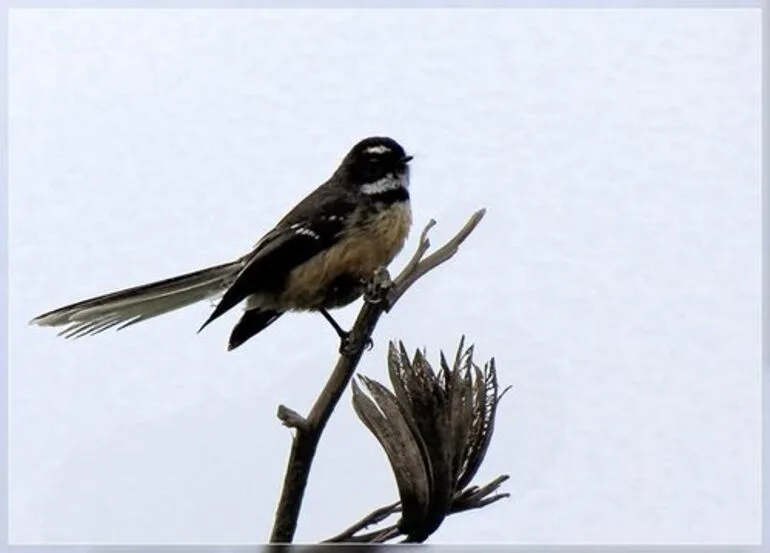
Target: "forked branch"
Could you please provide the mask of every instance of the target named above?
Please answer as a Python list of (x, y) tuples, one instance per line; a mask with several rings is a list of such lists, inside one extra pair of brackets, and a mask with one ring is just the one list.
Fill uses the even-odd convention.
[(486, 213), (484, 208), (473, 214), (461, 230), (443, 246), (427, 257), (423, 257), (430, 247), (428, 232), (436, 223), (431, 219), (422, 232), (416, 252), (395, 280), (391, 281), (386, 271), (382, 270), (375, 278), (369, 295), (357, 317), (351, 333), (352, 341), (349, 350), (341, 354), (331, 375), (306, 418), (284, 406), (279, 406), (278, 415), (283, 424), (295, 430), (283, 486), (270, 539), (271, 543), (290, 543), (293, 539), (310, 470), (320, 437), (332, 413), (353, 375), (382, 312), (391, 310), (404, 293), (420, 278), (455, 255), (459, 247), (476, 227)]

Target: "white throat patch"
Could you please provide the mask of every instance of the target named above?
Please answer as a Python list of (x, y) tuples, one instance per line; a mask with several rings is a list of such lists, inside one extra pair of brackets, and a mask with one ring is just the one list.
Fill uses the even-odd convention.
[(380, 194), (401, 188), (408, 188), (409, 181), (407, 176), (399, 177), (391, 174), (376, 181), (362, 185), (359, 190), (365, 195), (376, 195)]

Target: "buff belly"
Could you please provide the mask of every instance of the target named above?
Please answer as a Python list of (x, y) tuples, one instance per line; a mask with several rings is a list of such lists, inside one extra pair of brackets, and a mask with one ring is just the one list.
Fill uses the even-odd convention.
[(361, 296), (364, 288), (363, 284), (370, 279), (379, 267), (388, 265), (404, 246), (411, 224), (411, 211), (409, 202), (404, 202), (389, 207), (378, 214), (368, 216), (365, 225), (355, 225), (356, 230), (343, 236), (335, 246), (313, 258), (290, 272), (279, 303), (295, 310), (314, 310), (320, 307), (331, 308), (347, 305)]

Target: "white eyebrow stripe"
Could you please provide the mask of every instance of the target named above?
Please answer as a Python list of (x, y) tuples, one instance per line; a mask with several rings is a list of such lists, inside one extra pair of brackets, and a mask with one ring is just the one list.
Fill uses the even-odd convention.
[(365, 153), (378, 154), (382, 154), (388, 152), (392, 151), (391, 150), (390, 148), (384, 145), (375, 145), (377, 146), (372, 146), (365, 149)]

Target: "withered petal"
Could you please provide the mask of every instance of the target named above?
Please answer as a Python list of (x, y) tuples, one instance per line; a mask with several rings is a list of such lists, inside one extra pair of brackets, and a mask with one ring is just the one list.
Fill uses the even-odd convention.
[(485, 456), (492, 438), (494, 430), (494, 421), (498, 405), (503, 394), (499, 394), (495, 362), (493, 357), (484, 367), (483, 371), (475, 364), (473, 368), (475, 374), (473, 427), (466, 451), (464, 465), (462, 472), (458, 479), (458, 489), (463, 489), (473, 479)]
[(359, 375), (374, 399), (374, 401), (361, 391), (355, 381), (352, 382), (353, 400), (354, 409), (361, 420), (374, 435), (385, 451), (393, 470), (402, 503), (402, 520), (408, 525), (422, 523), (428, 511), (431, 492), (431, 478), (430, 469), (426, 465), (425, 455), (419, 442), (419, 437), (415, 436), (400, 411), (395, 397), (391, 392), (375, 381)]

